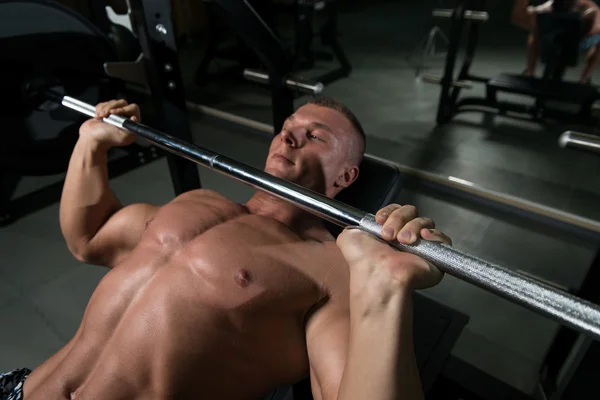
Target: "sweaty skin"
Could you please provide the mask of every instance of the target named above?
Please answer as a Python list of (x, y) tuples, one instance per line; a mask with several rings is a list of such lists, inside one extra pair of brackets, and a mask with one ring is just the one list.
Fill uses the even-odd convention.
[[(279, 386), (294, 383), (310, 375), (315, 400), (356, 399), (356, 376), (368, 376), (360, 362), (372, 350), (384, 355), (396, 350), (400, 358), (381, 357), (381, 369), (369, 381), (385, 392), (372, 399), (395, 399), (399, 387), (407, 400), (422, 398), (411, 341), (410, 292), (413, 282), (403, 278), (413, 267), (429, 280), (416, 286), (427, 287), (439, 282), (441, 275), (431, 272), (426, 262), (410, 255), (395, 263), (396, 276), (401, 285), (389, 307), (382, 307), (376, 291), (368, 290), (368, 279), (355, 279), (356, 295), (350, 296), (350, 271), (346, 258), (321, 221), (287, 203), (260, 192), (242, 206), (215, 192), (202, 189), (182, 194), (162, 207), (141, 203), (123, 207), (107, 184), (106, 153), (109, 147), (131, 144), (132, 136), (93, 119), (84, 124), (69, 165), (60, 210), (61, 228), (69, 249), (81, 261), (111, 267), (90, 298), (79, 329), (67, 345), (32, 372), (23, 385), (25, 400), (84, 399), (105, 400), (168, 399), (255, 399)], [(332, 196), (351, 183), (358, 174), (354, 152), (363, 150), (348, 133), (349, 123), (340, 113), (310, 104), (298, 110), (271, 144), (265, 171)], [(434, 230), (433, 220), (417, 217), (415, 207), (391, 205), (379, 211), (378, 222), (394, 229), (387, 239), (401, 238), (401, 231), (423, 239), (450, 242), (446, 236)], [(97, 106), (97, 113), (107, 116), (106, 108), (139, 120), (137, 107), (119, 101)], [(368, 338), (377, 333), (362, 328), (389, 324), (399, 332), (389, 329), (385, 340), (374, 342)], [(344, 235), (345, 248), (356, 259), (355, 235)], [(368, 257), (351, 263), (357, 271), (373, 271)], [(350, 297), (360, 306), (350, 328)], [(368, 324), (361, 323), (363, 311), (371, 307), (378, 310), (370, 313)], [(348, 354), (355, 354), (350, 370), (344, 371)], [(383, 271), (373, 280), (382, 288)], [(377, 377), (385, 377), (385, 384), (377, 385)], [(406, 371), (396, 378), (395, 370)]]
[(343, 262), (333, 240), (324, 243), (303, 239), (278, 222), (249, 213), (245, 208), (214, 192), (199, 190), (181, 195), (169, 204), (159, 209), (135, 248), (128, 257), (106, 274), (91, 297), (78, 332), (65, 348), (34, 371), (25, 382), (25, 399), (30, 400), (77, 398), (112, 399), (179, 399), (194, 398), (255, 399), (271, 388), (296, 382), (309, 373), (304, 341), (304, 320), (309, 309), (327, 294), (326, 288), (336, 289), (349, 278), (345, 270), (333, 267)]

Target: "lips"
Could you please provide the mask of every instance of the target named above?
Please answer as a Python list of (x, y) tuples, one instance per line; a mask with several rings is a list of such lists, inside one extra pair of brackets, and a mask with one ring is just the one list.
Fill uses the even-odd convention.
[(273, 156), (275, 159), (275, 157), (283, 159), (292, 164), (296, 164), (287, 157), (283, 155), (278, 153)]

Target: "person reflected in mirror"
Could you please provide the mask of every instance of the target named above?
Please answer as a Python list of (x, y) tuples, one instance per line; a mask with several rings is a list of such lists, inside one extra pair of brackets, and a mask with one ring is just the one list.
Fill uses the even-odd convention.
[(600, 57), (599, 51), (600, 43), (600, 14), (598, 5), (593, 0), (550, 0), (536, 5), (528, 0), (515, 0), (511, 17), (513, 23), (529, 32), (527, 43), (527, 65), (524, 75), (534, 77), (536, 68), (540, 55), (540, 46), (536, 31), (536, 16), (543, 13), (558, 12), (581, 12), (583, 20), (583, 27), (582, 38), (579, 44), (580, 53), (585, 54), (580, 79), (580, 83), (590, 83), (592, 74), (598, 64)]

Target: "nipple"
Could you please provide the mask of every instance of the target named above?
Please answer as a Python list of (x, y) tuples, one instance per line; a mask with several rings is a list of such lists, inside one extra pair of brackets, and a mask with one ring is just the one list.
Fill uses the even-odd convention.
[(241, 287), (246, 287), (250, 284), (250, 280), (251, 278), (250, 274), (247, 270), (243, 269), (239, 269), (236, 273), (234, 277), (235, 282)]

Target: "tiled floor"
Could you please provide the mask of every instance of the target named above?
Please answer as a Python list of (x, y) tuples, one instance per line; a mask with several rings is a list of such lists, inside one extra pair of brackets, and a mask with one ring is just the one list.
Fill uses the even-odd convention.
[[(599, 219), (600, 174), (589, 172), (599, 170), (600, 159), (558, 149), (555, 140), (564, 127), (545, 127), (498, 118), (493, 127), (483, 127), (481, 114), (464, 114), (447, 126), (435, 128), (434, 119), (438, 89), (414, 80), (413, 71), (403, 59), (412, 44), (427, 31), (410, 17), (414, 10), (428, 24), (427, 13), (413, 5), (384, 2), (379, 7), (345, 15), (341, 19), (342, 40), (355, 67), (352, 77), (335, 83), (327, 88), (327, 93), (339, 98), (356, 110), (368, 133), (368, 152), (396, 162), (467, 179), (493, 189)], [(25, 366), (33, 368), (53, 353), (74, 334), (92, 291), (107, 270), (78, 263), (69, 253), (62, 238), (58, 222), (58, 207), (55, 203), (0, 230), (0, 371)], [(517, 270), (523, 270), (570, 287), (579, 286), (597, 245), (554, 232), (547, 232), (534, 225), (514, 224), (471, 205), (454, 204), (434, 196), (407, 190), (400, 195), (398, 202), (416, 204), (422, 214), (431, 216), (453, 239), (455, 247)], [(470, 315), (471, 320), (453, 353), (524, 391), (532, 389), (541, 360), (557, 328), (557, 324), (498, 297), (448, 276), (440, 285), (425, 292), (428, 296)], [(261, 168), (268, 144), (257, 136), (239, 128), (193, 117), (192, 126), (196, 143)], [(147, 201), (159, 204), (169, 201), (173, 195), (165, 160), (160, 160), (112, 180), (111, 186), (124, 203)], [(218, 101), (208, 92), (202, 94), (221, 108), (268, 122), (270, 118), (268, 98), (253, 91), (236, 89), (230, 93), (220, 92)], [(493, 46), (480, 50), (475, 68), (489, 75), (505, 70), (520, 70), (522, 61), (518, 46), (504, 46), (489, 30), (484, 36)], [(202, 186), (217, 190), (237, 201), (243, 201), (251, 195), (252, 190), (219, 174), (201, 169)], [(31, 178), (22, 182), (18, 194), (32, 190), (49, 179)], [(194, 53), (190, 52), (185, 72), (189, 79)], [(515, 40), (521, 40), (519, 33), (505, 27)], [(383, 21), (398, 18), (395, 29)], [(502, 24), (492, 21), (490, 30)], [(490, 2), (502, 12), (499, 2)]]

